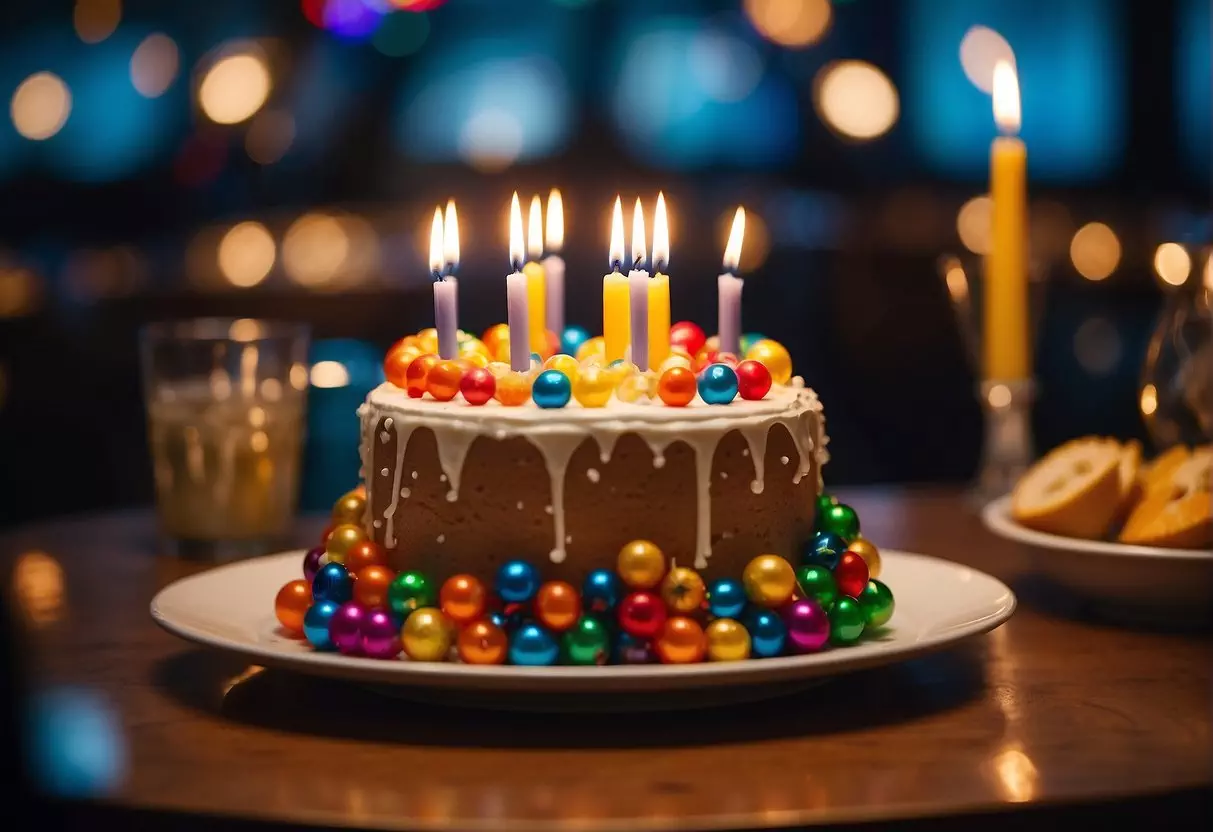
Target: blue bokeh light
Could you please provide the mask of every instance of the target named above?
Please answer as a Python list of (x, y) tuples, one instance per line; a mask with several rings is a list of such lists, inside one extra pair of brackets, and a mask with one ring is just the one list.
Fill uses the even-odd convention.
[(1199, 175), (1206, 178), (1213, 172), (1213, 7), (1208, 0), (1186, 0), (1178, 16), (1176, 60), (1178, 131), (1186, 162)]
[(113, 792), (126, 776), (127, 756), (116, 714), (97, 694), (82, 689), (60, 688), (47, 691), (33, 699), (28, 729), (30, 737), (30, 767), (40, 787), (53, 795), (74, 798), (99, 797)]

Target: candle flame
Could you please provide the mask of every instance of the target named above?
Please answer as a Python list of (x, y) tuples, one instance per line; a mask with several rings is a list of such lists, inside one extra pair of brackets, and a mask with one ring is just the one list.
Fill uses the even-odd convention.
[(669, 259), (669, 236), (666, 206), (663, 193), (659, 192), (655, 210), (653, 248), (654, 271), (661, 274), (668, 267)]
[(447, 202), (444, 225), (443, 252), (447, 274), (452, 273), (457, 269), (460, 258), (460, 246), (457, 211), (453, 198)]
[(632, 253), (634, 268), (638, 269), (647, 261), (647, 245), (642, 202), (638, 196), (634, 208), (632, 230)]
[(515, 271), (521, 270), (524, 259), (524, 242), (522, 218), (518, 194), (514, 191), (511, 202), (509, 225), (509, 244), (511, 265)]
[(546, 225), (546, 246), (549, 252), (556, 253), (562, 250), (564, 238), (564, 222), (562, 198), (559, 189), (552, 189), (547, 202)]
[(431, 272), (437, 276), (441, 276), (443, 264), (444, 227), (442, 209), (436, 206), (432, 224), (429, 251), (429, 263)]
[(624, 243), (623, 221), (622, 216), (621, 198), (617, 195), (613, 210), (610, 238), (609, 259), (610, 267), (615, 271), (619, 271), (623, 261)]
[(995, 122), (1002, 132), (1009, 135), (1018, 133), (1021, 123), (1021, 106), (1019, 84), (1014, 67), (1008, 61), (1000, 60), (994, 66), (992, 96)]
[(527, 238), (527, 252), (529, 260), (537, 262), (542, 257), (543, 249), (543, 223), (542, 204), (539, 196), (534, 195), (530, 204)]
[(745, 209), (739, 205), (735, 214), (725, 251), (723, 261), (725, 271), (731, 274), (739, 270), (740, 259), (745, 227)]

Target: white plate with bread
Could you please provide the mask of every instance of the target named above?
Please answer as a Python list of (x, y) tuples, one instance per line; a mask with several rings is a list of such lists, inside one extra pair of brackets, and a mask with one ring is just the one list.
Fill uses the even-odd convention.
[(1042, 458), (1025, 473), (1011, 494), (989, 503), (983, 511), (983, 521), (993, 533), (1026, 545), (1036, 570), (1084, 597), (1126, 608), (1172, 611), (1181, 614), (1213, 609), (1213, 446), (1175, 446), (1149, 462), (1143, 461), (1139, 443), (1088, 436), (1065, 443)]

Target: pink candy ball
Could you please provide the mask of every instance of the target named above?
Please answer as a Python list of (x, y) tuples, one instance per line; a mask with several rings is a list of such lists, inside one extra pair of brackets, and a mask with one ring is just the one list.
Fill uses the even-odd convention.
[(362, 651), (368, 658), (383, 659), (393, 659), (401, 652), (400, 629), (388, 610), (374, 609), (367, 613), (362, 623), (361, 632), (361, 643)]
[(830, 634), (830, 623), (826, 611), (817, 601), (810, 599), (799, 599), (788, 606), (784, 612), (784, 620), (787, 627), (787, 645), (792, 653), (808, 653), (818, 651), (826, 645)]
[(362, 648), (362, 626), (367, 616), (366, 610), (360, 605), (351, 601), (342, 605), (332, 617), (329, 627), (329, 634), (335, 648), (344, 655), (352, 655), (360, 653)]

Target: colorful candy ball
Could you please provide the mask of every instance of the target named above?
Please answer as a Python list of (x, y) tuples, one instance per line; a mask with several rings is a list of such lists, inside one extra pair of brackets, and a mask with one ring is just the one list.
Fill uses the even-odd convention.
[(439, 341), (438, 340), (437, 331), (435, 327), (431, 327), (420, 330), (417, 334), (418, 341), (421, 349), (428, 353), (437, 353)]
[(474, 367), (463, 374), (460, 384), (460, 391), (467, 402), (472, 405), (483, 405), (493, 398), (496, 392), (497, 382), (492, 372), (485, 368)]
[(738, 581), (731, 579), (717, 579), (711, 586), (708, 592), (708, 606), (710, 614), (718, 618), (736, 618), (740, 616), (746, 607), (747, 599), (744, 586)]
[(677, 367), (688, 369), (692, 369), (692, 363), (691, 359), (681, 353), (672, 353), (665, 358), (657, 368), (657, 371), (659, 375), (670, 369)]
[(736, 368), (736, 373), (738, 381), (738, 392), (742, 399), (749, 400), (762, 400), (768, 393), (772, 384), (771, 374), (765, 365), (757, 361), (747, 359), (739, 363)]
[(695, 323), (688, 321), (679, 321), (671, 326), (669, 336), (671, 345), (680, 347), (693, 356), (703, 348), (706, 338), (704, 331)]
[(422, 353), (416, 342), (406, 343), (409, 339), (401, 339), (389, 349), (385, 355), (383, 366), (384, 376), (386, 381), (401, 389), (407, 389), (407, 372), (409, 365)]
[(742, 334), (739, 339), (739, 345), (740, 349), (743, 354), (748, 351), (751, 346), (761, 340), (765, 340), (765, 336), (759, 333), (755, 333), (751, 332)]
[(746, 359), (758, 361), (766, 366), (774, 382), (783, 385), (790, 381), (792, 374), (792, 364), (790, 355), (783, 345), (771, 339), (763, 339), (751, 345), (744, 355)]
[(388, 595), (395, 573), (388, 567), (377, 564), (372, 564), (364, 567), (355, 573), (355, 580), (353, 590), (353, 599), (368, 609), (388, 606)]
[(340, 605), (332, 601), (321, 600), (316, 602), (310, 607), (305, 615), (303, 623), (303, 633), (308, 642), (317, 650), (333, 650), (334, 646), (329, 635), (329, 626)]
[(662, 663), (673, 664), (693, 663), (702, 661), (707, 651), (707, 638), (701, 625), (692, 618), (684, 616), (677, 616), (667, 619), (655, 642), (655, 650)]
[(467, 664), (485, 665), (502, 664), (506, 661), (509, 648), (508, 637), (502, 628), (487, 620), (479, 620), (471, 623), (459, 633), (456, 646), (460, 659)]
[(353, 594), (353, 578), (341, 564), (335, 563), (328, 563), (318, 571), (312, 583), (312, 597), (318, 601), (332, 601), (338, 604), (342, 604), (350, 600)]
[(441, 360), (434, 364), (427, 373), (426, 388), (427, 392), (435, 399), (439, 401), (451, 401), (459, 392), (464, 368), (458, 360)]
[(827, 531), (818, 531), (809, 542), (802, 553), (802, 564), (807, 565), (817, 565), (822, 566), (832, 571), (837, 565), (842, 555), (847, 549), (847, 542), (835, 534)]
[(590, 364), (582, 368), (572, 381), (572, 395), (583, 407), (592, 408), (604, 407), (608, 402), (616, 386), (614, 378), (610, 372), (598, 366)]
[(504, 406), (520, 406), (524, 404), (531, 398), (532, 390), (532, 384), (529, 372), (512, 370), (508, 373), (497, 377), (495, 395), (498, 402)]
[(438, 609), (431, 607), (422, 607), (411, 612), (404, 623), (401, 634), (401, 640), (404, 651), (412, 660), (432, 662), (445, 660), (450, 652), (454, 631), (453, 623)]
[(613, 611), (620, 597), (620, 582), (615, 573), (605, 569), (599, 569), (591, 572), (587, 575), (582, 587), (582, 604), (587, 612), (601, 614)]
[(647, 591), (637, 591), (628, 595), (620, 602), (617, 613), (619, 625), (624, 632), (641, 639), (653, 639), (658, 636), (667, 619), (667, 612), (664, 604), (658, 595)]
[(486, 593), (484, 586), (476, 577), (466, 574), (459, 574), (446, 579), (439, 592), (439, 602), (442, 612), (457, 625), (465, 625), (480, 618), (485, 611)]
[(549, 357), (544, 361), (542, 366), (544, 370), (556, 370), (565, 374), (571, 382), (575, 382), (579, 372), (580, 366), (576, 358), (572, 354), (557, 353)]
[(867, 566), (863, 559), (857, 554), (851, 551), (846, 551), (842, 555), (833, 572), (836, 584), (841, 595), (857, 599), (867, 585), (870, 578)]
[(304, 579), (295, 579), (283, 585), (275, 597), (274, 607), (276, 617), (283, 628), (295, 635), (303, 633), (304, 618), (313, 601), (311, 583)]
[(707, 658), (711, 661), (736, 661), (750, 658), (751, 638), (745, 627), (733, 618), (718, 618), (708, 625), (705, 632), (707, 643)]
[(305, 579), (310, 583), (314, 578), (319, 569), (322, 565), (321, 560), (326, 556), (326, 549), (323, 545), (308, 550), (304, 557), (303, 566), (303, 574)]
[(797, 571), (797, 580), (799, 590), (805, 597), (816, 601), (826, 609), (838, 598), (838, 589), (832, 572), (823, 566), (815, 565), (803, 565)]
[(348, 549), (343, 564), (351, 574), (357, 575), (363, 569), (370, 565), (386, 565), (386, 554), (382, 547), (373, 541), (366, 539), (355, 544)]
[(762, 609), (754, 609), (745, 615), (743, 623), (750, 635), (751, 643), (751, 655), (756, 658), (768, 658), (780, 655), (785, 645), (787, 634), (786, 626), (778, 613), (772, 610)]
[(876, 578), (880, 576), (882, 565), (881, 556), (877, 547), (864, 537), (856, 537), (849, 542), (848, 550), (860, 556), (867, 565), (870, 578)]
[(757, 605), (770, 608), (778, 607), (790, 600), (796, 588), (796, 575), (791, 565), (782, 557), (767, 554), (756, 557), (747, 564), (743, 573), (743, 583), (748, 598)]
[(405, 617), (419, 609), (432, 607), (436, 604), (435, 592), (429, 579), (420, 572), (406, 571), (398, 574), (392, 582), (388, 591), (388, 602), (391, 610), (399, 616)]
[(846, 645), (856, 642), (861, 636), (866, 625), (866, 615), (859, 602), (851, 597), (840, 597), (830, 609), (828, 614), (830, 623), (830, 639), (833, 644)]
[(401, 627), (391, 613), (386, 608), (369, 609), (362, 620), (360, 641), (362, 654), (369, 658), (384, 660), (395, 658), (401, 652)]
[(439, 357), (433, 353), (426, 353), (419, 356), (409, 364), (406, 374), (406, 390), (409, 398), (422, 398), (426, 392), (428, 375), (432, 367), (438, 363)]
[(356, 490), (351, 490), (338, 499), (334, 505), (331, 514), (332, 519), (339, 524), (361, 524), (366, 510), (366, 495)]
[(656, 374), (651, 372), (635, 372), (625, 376), (618, 381), (615, 391), (616, 398), (625, 403), (647, 403), (656, 394), (657, 388)]
[(817, 518), (817, 526), (819, 530), (832, 532), (848, 542), (859, 536), (860, 532), (860, 525), (858, 515), (850, 506), (840, 503), (827, 507)]
[(638, 638), (626, 633), (620, 633), (616, 639), (614, 651), (614, 661), (619, 664), (648, 664), (653, 663), (657, 660), (651, 640)]
[(833, 495), (826, 492), (823, 492), (816, 497), (816, 511), (815, 516), (820, 517), (832, 506), (839, 504), (839, 500)]
[(866, 620), (865, 629), (883, 627), (892, 617), (895, 606), (894, 598), (889, 588), (884, 583), (873, 579), (868, 582), (858, 599)]
[(697, 384), (695, 374), (690, 370), (680, 367), (674, 367), (661, 374), (657, 387), (657, 394), (667, 406), (678, 407), (687, 406), (694, 398), (697, 391)]
[(698, 383), (698, 392), (703, 401), (710, 405), (722, 405), (731, 403), (737, 395), (739, 387), (739, 377), (733, 368), (724, 363), (716, 363), (708, 366), (699, 374)]
[(559, 656), (559, 646), (554, 636), (540, 625), (533, 623), (527, 623), (520, 628), (510, 637), (508, 654), (511, 664), (522, 666), (546, 666), (555, 664)]
[(674, 613), (690, 613), (699, 610), (703, 605), (706, 594), (706, 588), (702, 579), (696, 571), (685, 567), (677, 567), (670, 570), (661, 582), (660, 593), (669, 610)]
[(665, 555), (653, 542), (645, 540), (635, 540), (623, 546), (618, 554), (616, 570), (619, 576), (628, 587), (634, 589), (652, 589), (658, 586), (666, 572), (667, 564)]
[(496, 594), (507, 604), (528, 602), (535, 596), (540, 584), (540, 578), (537, 569), (528, 562), (520, 560), (515, 560), (504, 563), (498, 570), (495, 585)]
[(351, 601), (341, 605), (330, 621), (329, 634), (334, 647), (344, 655), (355, 655), (361, 652), (361, 634), (363, 622), (366, 616), (366, 610), (358, 603)]
[(818, 651), (826, 645), (830, 635), (830, 621), (824, 608), (815, 600), (804, 598), (792, 602), (783, 612), (787, 632), (786, 643), (791, 652), (803, 654)]
[(581, 599), (576, 590), (571, 584), (563, 581), (548, 581), (541, 585), (536, 594), (534, 603), (535, 613), (540, 623), (550, 630), (559, 633), (569, 629), (576, 624), (581, 615)]
[(366, 535), (361, 526), (350, 523), (336, 525), (328, 538), (326, 544), (326, 552), (329, 562), (333, 563), (344, 564), (348, 552), (353, 546), (366, 540)]
[(604, 665), (610, 658), (610, 634), (606, 625), (595, 616), (583, 616), (561, 637), (561, 649), (563, 661), (569, 664), (585, 666)]
[(571, 381), (565, 373), (558, 370), (549, 369), (540, 372), (532, 384), (531, 395), (538, 407), (546, 409), (556, 409), (563, 408), (570, 401), (572, 390)]
[(504, 347), (508, 349), (509, 339), (509, 329), (508, 324), (501, 323), (493, 326), (484, 332), (481, 339), (493, 359), (502, 360), (501, 348)]
[(575, 356), (580, 363), (594, 356), (605, 358), (605, 339), (602, 335), (589, 338), (576, 351)]
[(583, 344), (590, 340), (590, 333), (584, 327), (576, 326), (566, 326), (560, 337), (560, 352), (576, 357), (579, 350)]

